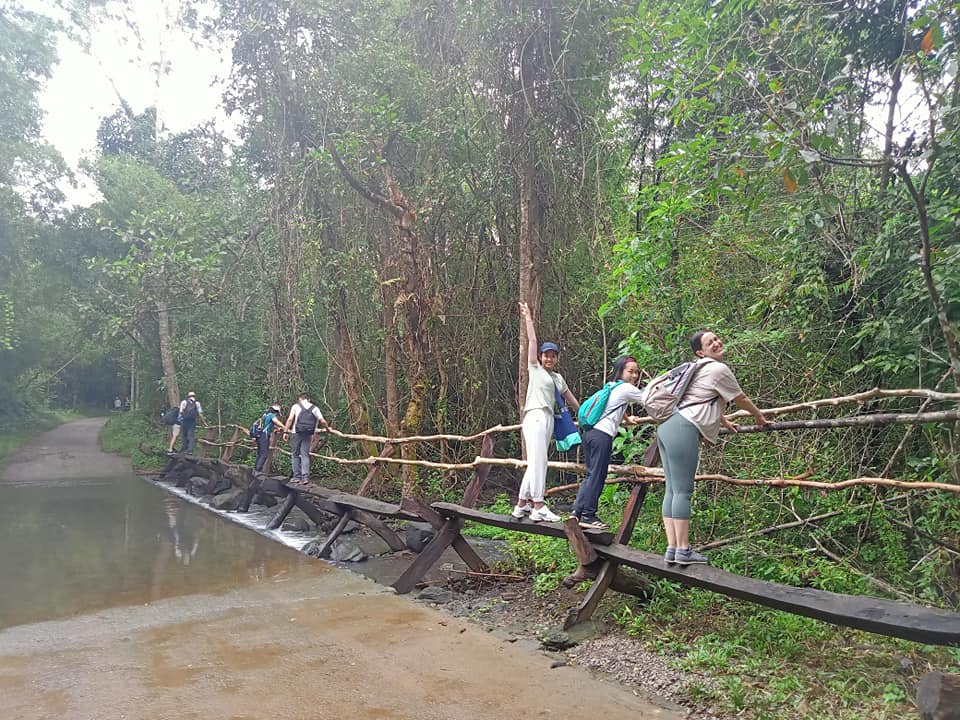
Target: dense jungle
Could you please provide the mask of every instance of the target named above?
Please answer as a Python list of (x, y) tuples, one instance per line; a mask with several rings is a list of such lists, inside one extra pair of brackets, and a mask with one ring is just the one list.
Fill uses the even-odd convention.
[[(131, 407), (111, 420), (105, 440), (148, 464), (141, 445), (166, 443), (159, 414), (195, 389), (210, 424), (249, 423), (273, 400), (287, 406), (307, 387), (335, 429), (365, 435), (467, 434), (517, 422), (526, 383), (526, 337), (517, 301), (530, 303), (539, 337), (561, 346), (560, 370), (580, 400), (598, 389), (619, 354), (630, 353), (650, 377), (690, 356), (687, 338), (700, 327), (718, 332), (743, 388), (761, 409), (852, 395), (875, 388), (960, 393), (960, 5), (950, 0), (639, 0), (163, 0), (159, 51), (135, 55), (160, 89), (166, 78), (165, 33), (180, 32), (230, 58), (220, 103), (229, 124), (213, 121), (176, 133), (165, 125), (163, 104), (137, 107), (119, 92), (80, 168), (71, 168), (44, 136), (41, 96), (65, 36), (82, 44), (110, 22), (134, 48), (146, 33), (131, 1), (65, 0), (47, 6), (0, 0), (0, 419), (10, 446), (62, 412), (105, 412), (119, 396)], [(710, 561), (733, 572), (791, 584), (960, 609), (960, 505), (956, 493), (862, 484), (836, 490), (701, 483), (693, 522), (697, 541), (717, 544)], [(659, 581), (652, 603), (607, 602), (607, 615), (684, 668), (717, 674), (696, 699), (752, 717), (903, 717), (911, 676), (960, 664), (959, 652), (879, 639)], [(956, 422), (869, 425), (731, 436), (703, 455), (700, 470), (744, 479), (797, 476), (830, 483), (862, 477), (960, 485), (960, 433)], [(536, 575), (536, 590), (548, 595), (576, 563), (559, 540), (514, 538), (514, 566)], [(822, 405), (795, 416), (804, 419), (957, 409), (957, 401), (928, 396), (875, 397), (850, 405)], [(403, 466), (380, 481), (380, 496), (458, 497), (467, 476)], [(454, 462), (474, 459), (475, 444), (404, 445), (404, 457)], [(636, 547), (663, 550), (657, 487), (633, 534)], [(623, 462), (638, 462), (653, 430), (624, 429), (615, 444)], [(320, 463), (314, 472), (348, 489), (366, 469)], [(376, 445), (331, 438), (323, 452), (353, 458), (377, 454)], [(630, 488), (609, 485), (600, 512), (613, 525)], [(485, 501), (507, 511), (520, 473), (496, 471), (502, 495)], [(496, 456), (520, 458), (519, 433), (497, 439)], [(69, 201), (81, 174), (96, 192), (87, 204)]]

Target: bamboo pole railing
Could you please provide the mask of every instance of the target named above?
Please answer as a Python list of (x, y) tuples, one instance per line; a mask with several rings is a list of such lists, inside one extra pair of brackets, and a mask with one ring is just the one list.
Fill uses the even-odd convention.
[[(739, 425), (736, 434), (897, 424), (919, 424), (933, 422), (950, 422), (960, 420), (960, 410), (925, 411), (911, 413), (882, 412), (827, 418), (773, 422), (764, 427), (753, 425)], [(722, 482), (730, 485), (779, 487), (792, 486), (831, 490), (837, 490), (859, 485), (869, 485), (960, 493), (960, 485), (945, 483), (899, 480), (883, 477), (863, 477), (834, 482), (810, 480), (811, 472), (792, 477), (738, 478), (717, 474), (697, 475), (695, 480)], [(913, 397), (925, 399), (924, 407), (932, 401), (960, 403), (960, 393), (948, 393), (924, 389), (889, 389), (874, 388), (864, 392), (763, 409), (764, 416), (773, 416), (822, 408), (864, 403), (873, 400)], [(311, 457), (345, 466), (410, 465), (444, 471), (471, 471), (482, 465), (508, 467), (521, 470), (526, 468), (526, 460), (476, 456), (472, 461), (450, 463), (418, 459), (411, 460), (383, 455), (350, 459), (311, 451)], [(406, 443), (447, 441), (470, 442), (497, 434), (518, 431), (521, 425), (497, 425), (469, 435), (439, 434), (394, 438), (383, 436), (341, 432), (335, 429), (320, 431), (347, 440), (379, 443), (388, 446)], [(610, 466), (609, 473), (616, 477), (607, 483), (663, 482), (663, 470), (637, 465)], [(210, 447), (223, 448), (222, 457), (229, 459), (238, 441), (253, 444), (244, 427), (234, 423), (206, 426), (206, 432), (228, 430), (233, 432), (230, 442), (219, 442), (199, 437), (198, 443)], [(584, 464), (550, 460), (548, 468), (582, 474), (586, 471)], [(579, 487), (578, 483), (550, 489), (548, 495), (566, 491)], [(738, 411), (725, 416), (729, 419), (747, 416), (746, 411)], [(277, 444), (276, 450), (288, 456), (290, 451)], [(652, 418), (641, 418), (641, 423), (652, 423)], [(735, 434), (724, 428), (721, 434)]]

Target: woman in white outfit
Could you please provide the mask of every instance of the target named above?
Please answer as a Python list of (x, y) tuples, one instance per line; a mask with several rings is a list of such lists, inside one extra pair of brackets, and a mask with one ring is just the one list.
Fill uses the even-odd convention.
[(546, 342), (538, 348), (536, 335), (530, 310), (524, 301), (519, 306), (521, 317), (526, 324), (528, 343), (528, 384), (526, 398), (523, 409), (522, 433), (527, 455), (527, 465), (519, 491), (518, 502), (511, 514), (519, 519), (527, 515), (534, 521), (559, 522), (561, 518), (549, 510), (544, 501), (549, 444), (553, 437), (555, 403), (555, 388), (560, 392), (574, 416), (579, 408), (579, 403), (568, 387), (563, 377), (556, 370), (559, 360), (559, 347), (554, 343)]

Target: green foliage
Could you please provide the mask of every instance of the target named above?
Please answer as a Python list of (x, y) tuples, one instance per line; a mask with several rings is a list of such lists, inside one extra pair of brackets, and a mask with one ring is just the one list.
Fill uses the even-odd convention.
[[(164, 460), (159, 456), (168, 446), (170, 435), (170, 428), (160, 423), (158, 418), (144, 412), (130, 411), (111, 416), (102, 430), (100, 436), (101, 446), (105, 451), (129, 456), (135, 468), (158, 469), (163, 466)], [(148, 455), (143, 452), (145, 446), (153, 451)]]

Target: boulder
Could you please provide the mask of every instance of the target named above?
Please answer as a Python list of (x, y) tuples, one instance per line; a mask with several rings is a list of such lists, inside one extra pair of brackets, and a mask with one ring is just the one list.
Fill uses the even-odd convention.
[(269, 508), (276, 506), (278, 504), (278, 500), (273, 495), (265, 493), (258, 493), (254, 498), (253, 502)]
[(209, 480), (207, 483), (206, 490), (206, 494), (215, 495), (229, 491), (232, 487), (230, 480), (225, 477), (219, 477)]
[(435, 536), (435, 530), (429, 523), (421, 522), (409, 522), (406, 527), (406, 535), (405, 539), (407, 547), (414, 552), (420, 553)]
[(331, 560), (338, 562), (360, 562), (365, 560), (369, 557), (354, 543), (344, 539), (338, 539), (331, 549), (329, 556)]
[(282, 527), (282, 531), (299, 532), (309, 532), (312, 526), (308, 519), (301, 517), (294, 517), (286, 519)]
[(236, 488), (227, 492), (215, 496), (210, 504), (215, 508), (226, 511), (236, 511), (243, 501), (246, 493), (243, 489)]
[(207, 489), (207, 479), (200, 476), (191, 476), (185, 484), (185, 487), (190, 495), (198, 497), (208, 494)]

